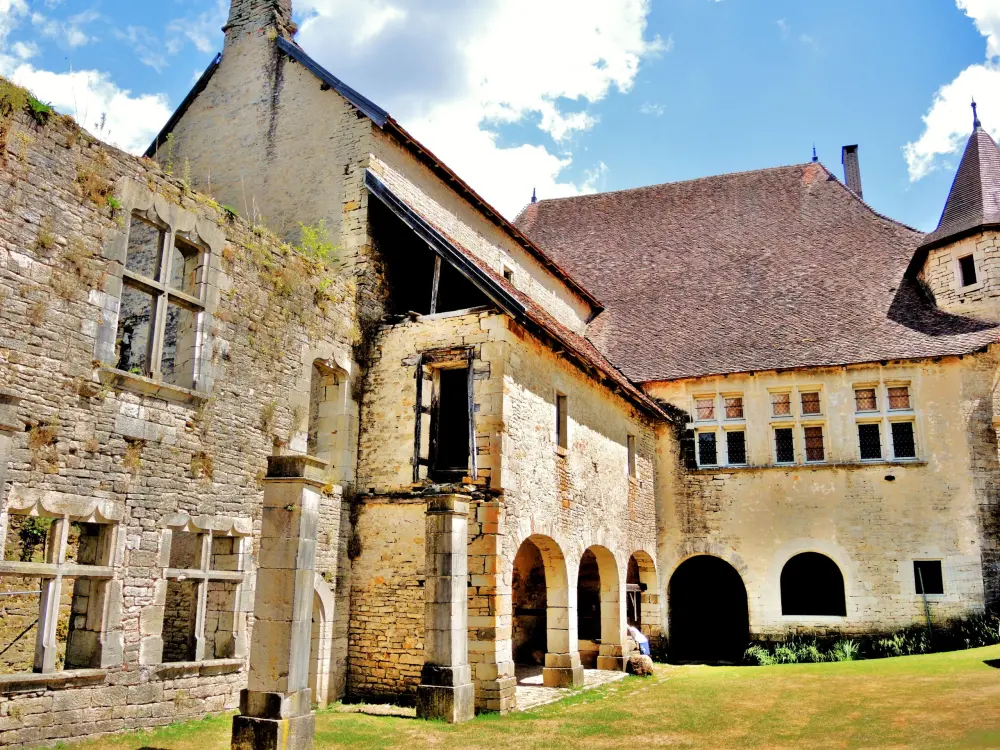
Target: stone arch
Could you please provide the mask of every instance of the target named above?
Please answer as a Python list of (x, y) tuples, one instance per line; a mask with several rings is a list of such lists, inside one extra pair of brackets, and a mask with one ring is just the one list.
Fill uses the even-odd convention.
[[(842, 576), (844, 590), (845, 612), (847, 617), (856, 617), (862, 607), (876, 604), (874, 599), (867, 600), (868, 593), (856, 584), (861, 576), (856, 563), (842, 547), (832, 540), (807, 537), (799, 537), (787, 541), (775, 549), (768, 564), (766, 576), (761, 586), (761, 597), (762, 613), (768, 621), (778, 623), (783, 616), (781, 576), (787, 563), (795, 556), (805, 553), (815, 553), (830, 559), (837, 567)], [(824, 624), (823, 615), (807, 616), (802, 614), (801, 619), (817, 620), (817, 624)]]
[[(513, 617), (513, 644), (515, 661), (525, 658), (525, 645), (541, 645), (541, 632), (544, 632), (544, 649), (540, 649), (544, 655), (543, 681), (546, 686), (582, 685), (583, 671), (578, 654), (575, 591), (570, 589), (565, 558), (560, 547), (551, 537), (535, 534), (523, 540), (515, 556), (512, 581)], [(536, 653), (531, 661), (539, 662)]]
[(613, 553), (604, 546), (594, 545), (587, 548), (581, 556), (577, 581), (577, 617), (579, 638), (598, 642), (599, 647), (596, 665), (598, 669), (619, 670), (624, 667), (623, 645), (624, 625), (622, 614), (619, 569)]
[(317, 573), (314, 580), (314, 595), (312, 615), (309, 680), (313, 703), (322, 708), (329, 704), (331, 680), (333, 669), (333, 639), (335, 603), (333, 593), (324, 579)]
[(844, 577), (837, 563), (829, 557), (820, 553), (808, 551), (794, 555), (783, 566), (780, 576), (781, 607), (783, 616), (830, 616), (843, 617), (847, 615)]
[(712, 555), (702, 554), (690, 557), (677, 566), (670, 578), (668, 589), (669, 621), (669, 649), (671, 660), (684, 662), (739, 663), (749, 642), (749, 619), (747, 590), (740, 573), (729, 562)]
[(660, 636), (664, 630), (660, 602), (658, 575), (653, 557), (644, 551), (638, 549), (629, 557), (626, 579), (626, 621), (628, 625), (636, 627), (647, 636)]

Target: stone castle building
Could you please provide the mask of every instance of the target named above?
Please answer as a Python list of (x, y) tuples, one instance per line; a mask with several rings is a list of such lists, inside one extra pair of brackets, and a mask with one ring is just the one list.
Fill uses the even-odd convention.
[(938, 229), (927, 236), (876, 213), (862, 200), (855, 148), (845, 149), (848, 187), (818, 162), (534, 204), (509, 223), (381, 108), (319, 66), (294, 40), (290, 0), (233, 0), (224, 48), (142, 159), (98, 143), (68, 119), (27, 107), (27, 93), (0, 81), (0, 611), (0, 745), (27, 745), (159, 724), (235, 707), (246, 682), (255, 601), (282, 602), (283, 591), (257, 587), (264, 490), (269, 456), (308, 454), (322, 467), (314, 565), (310, 689), (319, 704), (339, 699), (414, 702), (423, 687), (448, 689), (481, 712), (516, 708), (516, 664), (539, 667), (546, 685), (579, 685), (585, 668), (621, 671), (630, 649), (627, 624), (664, 639), (672, 659), (737, 661), (751, 639), (890, 631), (932, 619), (937, 624), (996, 608), (1000, 594), (997, 504), (1000, 349), (1000, 151), (977, 120)]

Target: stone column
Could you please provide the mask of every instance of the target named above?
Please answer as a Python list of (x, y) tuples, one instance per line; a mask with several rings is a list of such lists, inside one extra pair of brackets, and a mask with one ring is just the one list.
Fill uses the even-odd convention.
[(309, 688), (309, 666), (319, 505), (326, 464), (311, 457), (299, 455), (269, 457), (264, 489), (262, 526), (256, 588), (248, 686), (241, 694), (240, 714), (233, 719), (232, 746), (233, 750), (296, 750), (313, 746), (315, 720), (311, 708), (311, 692)]
[(417, 715), (422, 718), (441, 719), (454, 723), (470, 720), (474, 715), (475, 692), (468, 657), (468, 538), (469, 498), (461, 495), (441, 495), (429, 499), (426, 520), (425, 548), (426, 552), (425, 615), (425, 661), (417, 694)]
[(543, 684), (548, 687), (576, 687), (584, 684), (584, 669), (581, 663), (578, 649), (576, 591), (575, 587), (548, 584), (547, 589), (547, 652), (545, 656), (543, 672)]

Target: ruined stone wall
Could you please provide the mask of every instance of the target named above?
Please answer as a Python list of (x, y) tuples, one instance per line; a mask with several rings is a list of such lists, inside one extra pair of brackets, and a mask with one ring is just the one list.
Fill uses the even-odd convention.
[(423, 216), (438, 230), (480, 259), (498, 277), (502, 277), (505, 267), (513, 271), (512, 285), (540, 305), (559, 322), (578, 333), (582, 333), (591, 313), (590, 306), (516, 242), (490, 221), (388, 135), (376, 129), (371, 142), (373, 150), (369, 166), (389, 188)]
[[(144, 663), (140, 652), (161, 627), (164, 518), (176, 514), (236, 520), (254, 529), (258, 521), (265, 457), (300, 428), (290, 403), (292, 390), (312, 365), (302, 354), (319, 345), (348, 354), (353, 344), (352, 283), (289, 251), (267, 233), (231, 219), (213, 202), (147, 163), (101, 145), (57, 115), (41, 126), (19, 111), (2, 123), (6, 146), (0, 159), (0, 386), (21, 398), (16, 417), (28, 428), (14, 435), (3, 508), (36, 507), (46, 512), (64, 505), (108, 508), (118, 521), (120, 544), (109, 589), (111, 622), (101, 668), (0, 679), (0, 745), (19, 745), (160, 724), (234, 707), (245, 680), (244, 659), (212, 659), (200, 664)], [(205, 366), (211, 368), (213, 386), (205, 393), (165, 388), (97, 362), (98, 340), (114, 317), (122, 272), (120, 259), (106, 257), (128, 221), (113, 208), (127, 177), (137, 191), (154, 192), (155, 209), (222, 232), (226, 241), (218, 256)], [(252, 565), (237, 606), (241, 612), (252, 612)], [(324, 558), (329, 566), (340, 556), (331, 552)]]
[[(972, 316), (995, 321), (1000, 318), (1000, 234), (995, 231), (983, 231), (930, 251), (918, 277), (933, 296), (938, 307), (952, 313)], [(977, 280), (975, 284), (963, 285), (958, 259), (970, 255), (974, 258)]]
[[(793, 633), (856, 633), (892, 630), (924, 621), (924, 603), (915, 586), (913, 560), (941, 560), (945, 593), (928, 597), (932, 616), (937, 622), (978, 612), (996, 596), (996, 482), (998, 477), (993, 388), (998, 363), (995, 352), (961, 358), (742, 375), (648, 385), (649, 394), (670, 403), (682, 418), (676, 429), (662, 428), (659, 442), (660, 594), (666, 596), (670, 575), (686, 558), (703, 553), (731, 562), (742, 577), (748, 593), (751, 633), (763, 637), (783, 637)], [(856, 409), (855, 388), (861, 385), (879, 388), (879, 399), (885, 398), (884, 385), (908, 385), (913, 409), (884, 413), (887, 421), (914, 419), (917, 459), (861, 461), (857, 424), (868, 417)], [(800, 552), (818, 552), (834, 560), (844, 576), (847, 616), (783, 616), (779, 575), (787, 561)], [(737, 393), (744, 396), (748, 467), (695, 468), (693, 433), (705, 425), (695, 419), (694, 397)], [(820, 463), (805, 463), (800, 432), (796, 431), (796, 464), (775, 465), (772, 428), (801, 423), (800, 417), (772, 417), (771, 393), (798, 389), (821, 392), (822, 413), (807, 420), (824, 428), (827, 458)]]
[(348, 661), (348, 693), (351, 698), (373, 701), (408, 702), (414, 700), (424, 659), (425, 503), (420, 499), (413, 501), (387, 500), (370, 500), (363, 503), (357, 524), (360, 546), (351, 568), (350, 618)]

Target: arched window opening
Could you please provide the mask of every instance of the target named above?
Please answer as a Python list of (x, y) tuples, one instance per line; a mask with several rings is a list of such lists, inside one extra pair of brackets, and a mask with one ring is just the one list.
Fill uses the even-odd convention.
[(582, 640), (600, 641), (601, 635), (601, 577), (596, 556), (589, 548), (582, 556), (579, 571), (577, 590), (578, 624), (578, 637)]
[(786, 616), (846, 616), (846, 601), (843, 575), (835, 562), (827, 556), (813, 552), (805, 552), (792, 557), (784, 566), (780, 578), (782, 614)]

